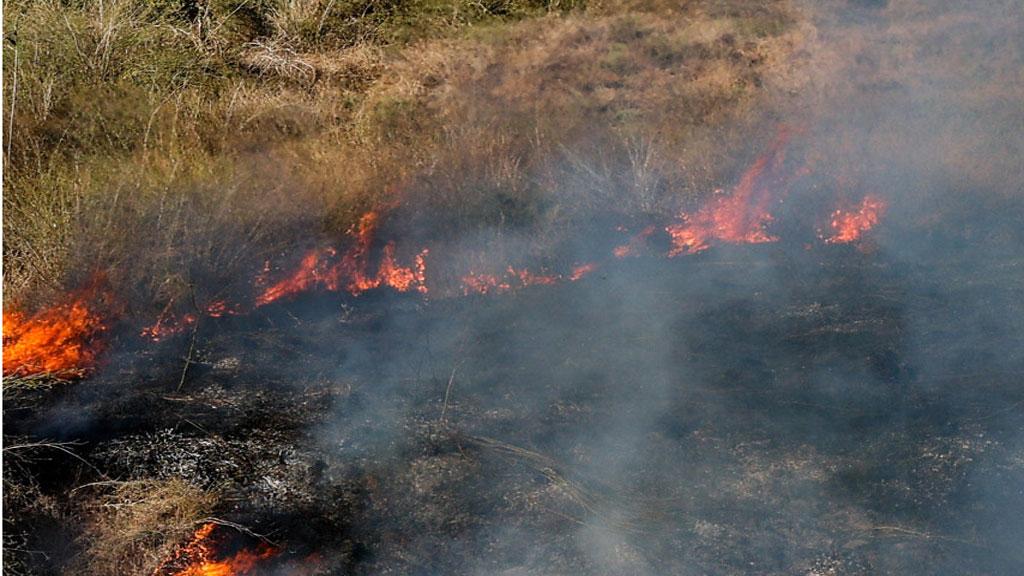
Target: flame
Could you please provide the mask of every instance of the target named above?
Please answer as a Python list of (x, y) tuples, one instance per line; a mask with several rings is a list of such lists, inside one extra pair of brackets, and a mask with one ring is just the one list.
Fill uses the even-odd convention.
[(197, 318), (194, 314), (188, 313), (178, 317), (169, 312), (169, 305), (167, 306), (154, 323), (141, 329), (139, 335), (152, 341), (157, 342), (182, 332), (196, 322)]
[(577, 281), (591, 273), (598, 268), (595, 263), (584, 264), (575, 266), (569, 276), (569, 280), (574, 282)]
[[(403, 292), (414, 290), (421, 293), (429, 292), (426, 283), (426, 257), (430, 251), (423, 249), (415, 256), (413, 267), (400, 266), (395, 255), (396, 249), (394, 242), (389, 242), (385, 245), (375, 274), (369, 274), (371, 252), (380, 217), (379, 211), (370, 211), (363, 215), (354, 229), (349, 234), (355, 237), (354, 245), (338, 260), (336, 250), (332, 248), (320, 248), (308, 252), (292, 274), (263, 290), (256, 299), (256, 307), (318, 287), (331, 291), (343, 289), (354, 295), (384, 286)], [(257, 277), (256, 287), (265, 286), (268, 267), (264, 267), (264, 273)]]
[(625, 244), (619, 246), (613, 249), (613, 255), (620, 259), (638, 255), (641, 250), (644, 246), (647, 240), (656, 230), (655, 226), (651, 225), (646, 227), (633, 237)]
[(95, 296), (89, 289), (74, 296), (71, 301), (30, 315), (21, 312), (4, 310), (2, 316), (3, 374), (7, 376), (49, 373), (80, 376), (94, 367), (99, 347), (97, 336), (107, 328), (100, 315), (89, 306)]
[(832, 214), (830, 223), (833, 233), (830, 237), (825, 239), (826, 243), (849, 243), (859, 240), (865, 232), (870, 230), (879, 222), (887, 207), (885, 200), (869, 195), (864, 198), (856, 211), (849, 211), (837, 208)]
[[(428, 249), (422, 249), (414, 255), (412, 266), (399, 264), (395, 241), (389, 241), (375, 249), (375, 241), (383, 213), (394, 204), (365, 212), (347, 233), (352, 239), (350, 247), (343, 252), (333, 247), (320, 247), (308, 251), (291, 273), (273, 282), (271, 262), (267, 261), (253, 283), (258, 293), (250, 305), (231, 304), (223, 300), (214, 301), (205, 308), (204, 315), (211, 317), (240, 314), (310, 290), (345, 291), (355, 296), (384, 287), (400, 292), (428, 293), (427, 266)], [(811, 172), (808, 164), (790, 174), (782, 173), (791, 132), (783, 126), (769, 148), (745, 170), (730, 195), (719, 190), (694, 213), (681, 213), (678, 220), (664, 227), (673, 242), (667, 254), (671, 257), (702, 252), (715, 243), (764, 243), (778, 240), (766, 230), (773, 219), (770, 209), (773, 203), (780, 202), (787, 179)], [(503, 294), (533, 285), (548, 285), (579, 280), (606, 263), (602, 261), (576, 265), (569, 273), (555, 274), (510, 266), (497, 273), (479, 273), (471, 270), (460, 278), (462, 294)], [(824, 239), (828, 243), (853, 242), (878, 222), (885, 208), (884, 201), (868, 196), (857, 211), (835, 210), (832, 215), (832, 235)], [(143, 336), (156, 341), (181, 332), (198, 322), (197, 314), (171, 315), (165, 308), (154, 324), (142, 330)], [(635, 256), (648, 249), (649, 238), (658, 230), (655, 226), (647, 226), (611, 251), (610, 256), (618, 259)], [(627, 228), (619, 226), (616, 231), (628, 233)]]
[[(169, 574), (176, 576), (244, 576), (250, 573), (263, 562), (279, 554), (279, 550), (263, 543), (255, 550), (242, 550), (226, 558), (217, 558), (216, 548), (211, 537), (217, 525), (213, 523), (206, 523), (196, 531), (189, 543), (179, 549), (172, 559), (163, 564), (154, 572), (154, 576)], [(176, 571), (170, 571), (167, 566), (179, 564), (185, 560), (189, 563), (183, 568)]]
[[(140, 336), (155, 342), (158, 342), (169, 337), (183, 332), (198, 321), (199, 317), (196, 313), (186, 313), (178, 317), (171, 312), (172, 300), (162, 311), (154, 323), (141, 329)], [(205, 316), (216, 318), (228, 315), (240, 315), (244, 313), (239, 305), (229, 303), (225, 300), (214, 300), (203, 309)]]
[(463, 294), (467, 295), (472, 294), (505, 293), (524, 287), (536, 285), (551, 285), (559, 283), (561, 276), (544, 273), (534, 273), (527, 269), (517, 269), (512, 266), (508, 266), (502, 275), (470, 273), (462, 277)]
[(766, 152), (759, 157), (744, 173), (731, 195), (725, 197), (720, 191), (694, 214), (681, 213), (680, 221), (666, 227), (673, 244), (668, 256), (697, 253), (707, 249), (714, 240), (729, 243), (763, 243), (778, 240), (766, 232), (766, 226), (774, 219), (768, 209), (776, 198), (775, 181), (785, 159), (785, 146), (789, 139), (789, 133), (783, 128)]
[[(256, 299), (255, 303), (257, 307), (265, 305), (282, 298), (288, 297), (308, 290), (318, 285), (329, 283), (330, 274), (326, 262), (329, 257), (333, 257), (337, 253), (332, 248), (312, 250), (303, 257), (297, 269), (288, 277), (265, 289)], [(257, 278), (257, 286), (261, 282), (265, 281), (266, 275), (262, 275)]]

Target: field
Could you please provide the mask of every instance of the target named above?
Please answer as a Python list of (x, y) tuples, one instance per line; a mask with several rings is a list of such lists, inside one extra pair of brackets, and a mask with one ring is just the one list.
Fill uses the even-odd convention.
[(4, 574), (126, 575), (512, 574), (1007, 575), (1024, 572), (1024, 416), (1024, 258), (1024, 10), (1014, 1), (964, 5), (925, 0), (612, 2), (299, 0), (15, 1), (4, 7)]

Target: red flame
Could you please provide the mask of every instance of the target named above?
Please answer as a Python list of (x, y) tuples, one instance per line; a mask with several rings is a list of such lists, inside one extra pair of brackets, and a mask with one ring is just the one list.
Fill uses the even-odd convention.
[[(319, 285), (329, 284), (330, 273), (327, 263), (327, 259), (336, 255), (336, 250), (329, 248), (312, 250), (304, 256), (296, 270), (289, 276), (265, 289), (256, 299), (256, 306), (263, 306), (279, 299), (297, 294), (311, 289)], [(257, 285), (265, 281), (265, 274), (258, 277)]]
[(575, 266), (569, 276), (569, 280), (574, 282), (577, 281), (591, 273), (597, 269), (597, 265), (593, 263), (588, 263), (580, 265)]
[(726, 197), (719, 193), (694, 214), (681, 214), (681, 222), (665, 227), (674, 242), (668, 256), (697, 253), (707, 249), (714, 240), (729, 243), (763, 243), (777, 240), (766, 232), (766, 225), (774, 219), (769, 211), (771, 203), (776, 200), (776, 179), (785, 159), (785, 146), (789, 138), (788, 131), (782, 130), (767, 151), (758, 158), (745, 172), (731, 195)]
[(886, 201), (871, 195), (864, 197), (857, 211), (849, 211), (841, 209), (837, 209), (833, 212), (830, 224), (832, 229), (832, 235), (824, 240), (828, 243), (849, 243), (859, 240), (865, 232), (870, 230), (879, 222), (887, 207)]
[[(250, 573), (265, 561), (279, 554), (279, 550), (263, 543), (255, 550), (242, 550), (225, 558), (219, 558), (213, 541), (211, 537), (217, 525), (212, 523), (207, 523), (200, 527), (195, 533), (189, 543), (179, 549), (173, 558), (162, 565), (154, 572), (154, 576), (162, 576), (168, 574), (175, 576), (244, 576)], [(167, 568), (172, 565), (178, 565), (187, 561), (186, 567), (173, 571)]]
[(528, 286), (539, 285), (552, 285), (557, 283), (561, 280), (561, 276), (544, 273), (538, 274), (525, 269), (519, 269), (509, 266), (503, 275), (481, 274), (472, 272), (462, 277), (463, 294), (474, 294), (504, 293)]
[(613, 249), (613, 255), (619, 259), (638, 255), (645, 245), (647, 240), (656, 230), (655, 226), (651, 225), (646, 227), (633, 237), (625, 244), (619, 246)]
[[(303, 258), (298, 267), (291, 275), (263, 290), (256, 300), (256, 307), (318, 287), (331, 291), (343, 289), (354, 295), (384, 286), (403, 292), (414, 290), (425, 294), (428, 290), (426, 284), (426, 258), (429, 250), (423, 249), (417, 254), (413, 266), (405, 267), (398, 264), (395, 254), (396, 247), (392, 241), (386, 244), (375, 274), (369, 274), (372, 247), (380, 216), (377, 211), (370, 211), (362, 216), (356, 228), (350, 232), (355, 238), (355, 244), (335, 263), (337, 252), (334, 248), (313, 249)], [(257, 286), (265, 283), (266, 273), (257, 278)]]
[[(252, 309), (311, 290), (344, 291), (354, 295), (385, 287), (401, 292), (428, 293), (426, 262), (429, 251), (425, 248), (416, 253), (410, 266), (400, 265), (395, 244), (392, 240), (374, 249), (382, 212), (391, 206), (366, 212), (348, 233), (354, 241), (344, 254), (329, 246), (307, 251), (294, 270), (273, 282), (271, 264), (268, 260), (253, 282), (259, 293), (249, 305), (216, 300), (190, 314), (172, 314), (171, 302), (152, 324), (143, 329), (141, 335), (156, 342), (194, 327), (202, 314), (213, 318), (244, 313)], [(783, 128), (768, 149), (743, 174), (730, 196), (719, 191), (696, 212), (680, 214), (680, 220), (665, 227), (673, 242), (667, 256), (700, 253), (715, 243), (759, 243), (776, 241), (766, 228), (773, 219), (770, 209), (773, 203), (781, 200), (786, 180), (794, 174), (782, 174), (789, 132)], [(4, 374), (90, 366), (96, 349), (83, 345), (103, 326), (82, 300), (32, 318), (16, 313), (4, 313)], [(501, 273), (479, 273), (471, 271), (460, 278), (462, 294), (502, 294), (529, 286), (580, 280), (604, 264), (592, 262), (578, 265), (564, 275), (509, 266)], [(832, 234), (824, 240), (829, 243), (853, 242), (878, 223), (885, 209), (885, 202), (869, 195), (856, 210), (835, 210), (831, 218)], [(611, 251), (614, 258), (633, 257), (648, 249), (648, 240), (657, 230), (650, 225)], [(807, 167), (795, 171), (796, 176), (807, 172)]]
[[(195, 313), (187, 313), (180, 316), (174, 315), (170, 310), (173, 300), (164, 309), (153, 324), (145, 327), (140, 331), (140, 336), (156, 342), (180, 333), (193, 326), (199, 318)], [(209, 317), (216, 318), (229, 315), (240, 315), (244, 311), (237, 305), (233, 305), (224, 300), (215, 300), (205, 307), (204, 314)]]
[(90, 307), (96, 296), (92, 289), (76, 294), (69, 302), (29, 315), (16, 311), (4, 310), (2, 315), (3, 371), (4, 376), (49, 373), (80, 376), (95, 366), (96, 356), (99, 350), (98, 335), (107, 328), (100, 315)]

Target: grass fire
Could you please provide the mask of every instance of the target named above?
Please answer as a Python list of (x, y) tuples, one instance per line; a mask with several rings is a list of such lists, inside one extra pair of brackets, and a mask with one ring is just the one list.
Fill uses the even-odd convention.
[(18, 0), (4, 4), (3, 267), (3, 575), (286, 576), (413, 574), (1010, 575), (1024, 573), (1024, 386), (1024, 173), (1020, 162), (1024, 117), (1024, 12), (1011, 0), (961, 6), (938, 0), (499, 2), (264, 1)]

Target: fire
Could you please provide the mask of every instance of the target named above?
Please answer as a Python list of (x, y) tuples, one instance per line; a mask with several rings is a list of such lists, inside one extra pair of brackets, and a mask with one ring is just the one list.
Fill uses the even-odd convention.
[(4, 310), (2, 315), (3, 365), (3, 375), (8, 376), (48, 373), (80, 376), (94, 367), (99, 347), (97, 336), (107, 328), (100, 315), (90, 307), (94, 297), (92, 290), (77, 295), (69, 302), (29, 315), (20, 312)]
[[(242, 550), (226, 558), (219, 558), (211, 537), (217, 525), (213, 523), (206, 523), (196, 531), (189, 543), (179, 549), (173, 558), (163, 564), (154, 572), (154, 576), (162, 576), (169, 574), (176, 576), (244, 576), (250, 573), (262, 563), (279, 554), (279, 550), (263, 543), (255, 550)], [(179, 564), (184, 561), (188, 563), (185, 567), (176, 571), (171, 571), (167, 566)]]
[(569, 280), (574, 282), (577, 281), (591, 273), (597, 269), (597, 265), (593, 263), (588, 263), (580, 265), (575, 266), (569, 276)]
[(215, 318), (227, 315), (239, 315), (243, 313), (236, 304), (234, 307), (224, 300), (215, 300), (207, 306), (205, 310), (207, 315)]
[(859, 240), (865, 232), (871, 230), (880, 220), (888, 205), (882, 199), (869, 195), (864, 198), (856, 211), (847, 211), (839, 208), (832, 213), (831, 221), (832, 235), (824, 240), (828, 243), (849, 243)]
[[(316, 249), (309, 252), (302, 258), (297, 269), (288, 277), (268, 287), (257, 297), (255, 302), (257, 307), (265, 305), (282, 298), (294, 295), (311, 289), (319, 285), (325, 285), (329, 283), (330, 273), (327, 259), (336, 255), (336, 250), (329, 248), (324, 249)], [(265, 280), (265, 276), (260, 276), (257, 283)]]
[[(385, 286), (400, 292), (413, 290), (426, 294), (426, 257), (430, 251), (423, 249), (415, 256), (413, 266), (407, 267), (397, 264), (395, 243), (389, 242), (385, 245), (375, 274), (369, 274), (372, 247), (380, 217), (378, 211), (370, 211), (362, 216), (357, 225), (350, 233), (355, 239), (353, 246), (338, 260), (335, 248), (314, 249), (306, 254), (295, 271), (288, 277), (264, 289), (256, 299), (256, 307), (318, 287), (331, 291), (343, 289), (354, 295)], [(265, 282), (265, 273), (257, 281), (258, 286)]]
[(782, 130), (769, 149), (756, 160), (745, 172), (730, 196), (723, 196), (719, 190), (715, 196), (695, 213), (680, 215), (681, 222), (666, 226), (673, 244), (668, 256), (697, 253), (707, 249), (714, 240), (729, 243), (763, 243), (778, 240), (766, 232), (766, 227), (773, 219), (769, 209), (772, 202), (776, 200), (775, 184), (785, 159), (785, 146), (789, 139), (788, 131)]
[[(198, 321), (199, 317), (196, 313), (186, 313), (180, 316), (174, 315), (171, 311), (172, 300), (162, 311), (153, 324), (142, 328), (139, 336), (157, 342), (180, 333), (193, 326)], [(224, 300), (214, 300), (203, 309), (205, 316), (216, 318), (229, 315), (239, 315), (245, 312), (237, 305), (233, 305)]]
[[(143, 328), (140, 335), (156, 342), (194, 327), (200, 318), (243, 314), (276, 301), (313, 290), (344, 291), (354, 296), (376, 289), (389, 288), (398, 292), (428, 293), (427, 262), (430, 251), (425, 248), (414, 253), (410, 266), (400, 263), (395, 241), (375, 242), (385, 207), (364, 213), (348, 232), (351, 241), (347, 251), (329, 246), (310, 249), (290, 273), (273, 279), (273, 268), (268, 260), (252, 282), (257, 292), (253, 301), (235, 304), (219, 298), (188, 313), (171, 313), (171, 301), (152, 325)], [(769, 148), (744, 172), (730, 195), (719, 190), (694, 213), (685, 213), (664, 228), (672, 241), (667, 257), (698, 253), (708, 249), (714, 243), (763, 243), (778, 240), (766, 229), (773, 220), (771, 206), (782, 199), (787, 179), (810, 170), (806, 166), (790, 174), (783, 174), (790, 131), (782, 129)], [(4, 314), (4, 373), (59, 369), (92, 365), (94, 350), (85, 344), (103, 325), (82, 301), (29, 319), (18, 313)], [(536, 285), (548, 285), (579, 280), (608, 262), (604, 260), (579, 264), (564, 274), (508, 266), (498, 273), (470, 271), (460, 277), (462, 294), (501, 294)], [(879, 222), (887, 205), (881, 200), (868, 195), (855, 210), (836, 209), (831, 216), (831, 235), (821, 237), (828, 243), (853, 243)], [(659, 228), (649, 225), (612, 250), (608, 256), (620, 259), (650, 251), (649, 240)], [(619, 226), (617, 232), (628, 233), (626, 228)]]
[(195, 323), (197, 318), (194, 314), (190, 313), (185, 314), (179, 318), (169, 312), (169, 308), (165, 308), (154, 323), (143, 328), (140, 332), (140, 336), (156, 342), (177, 334), (182, 332)]
[(647, 240), (656, 230), (655, 226), (651, 225), (646, 227), (633, 237), (625, 244), (619, 246), (613, 249), (613, 255), (620, 259), (638, 255), (645, 245)]
[(517, 269), (509, 265), (503, 275), (481, 274), (472, 272), (462, 277), (463, 293), (467, 295), (472, 294), (505, 293), (524, 287), (536, 285), (551, 285), (556, 284), (561, 280), (561, 276), (544, 273), (538, 274), (525, 269)]

